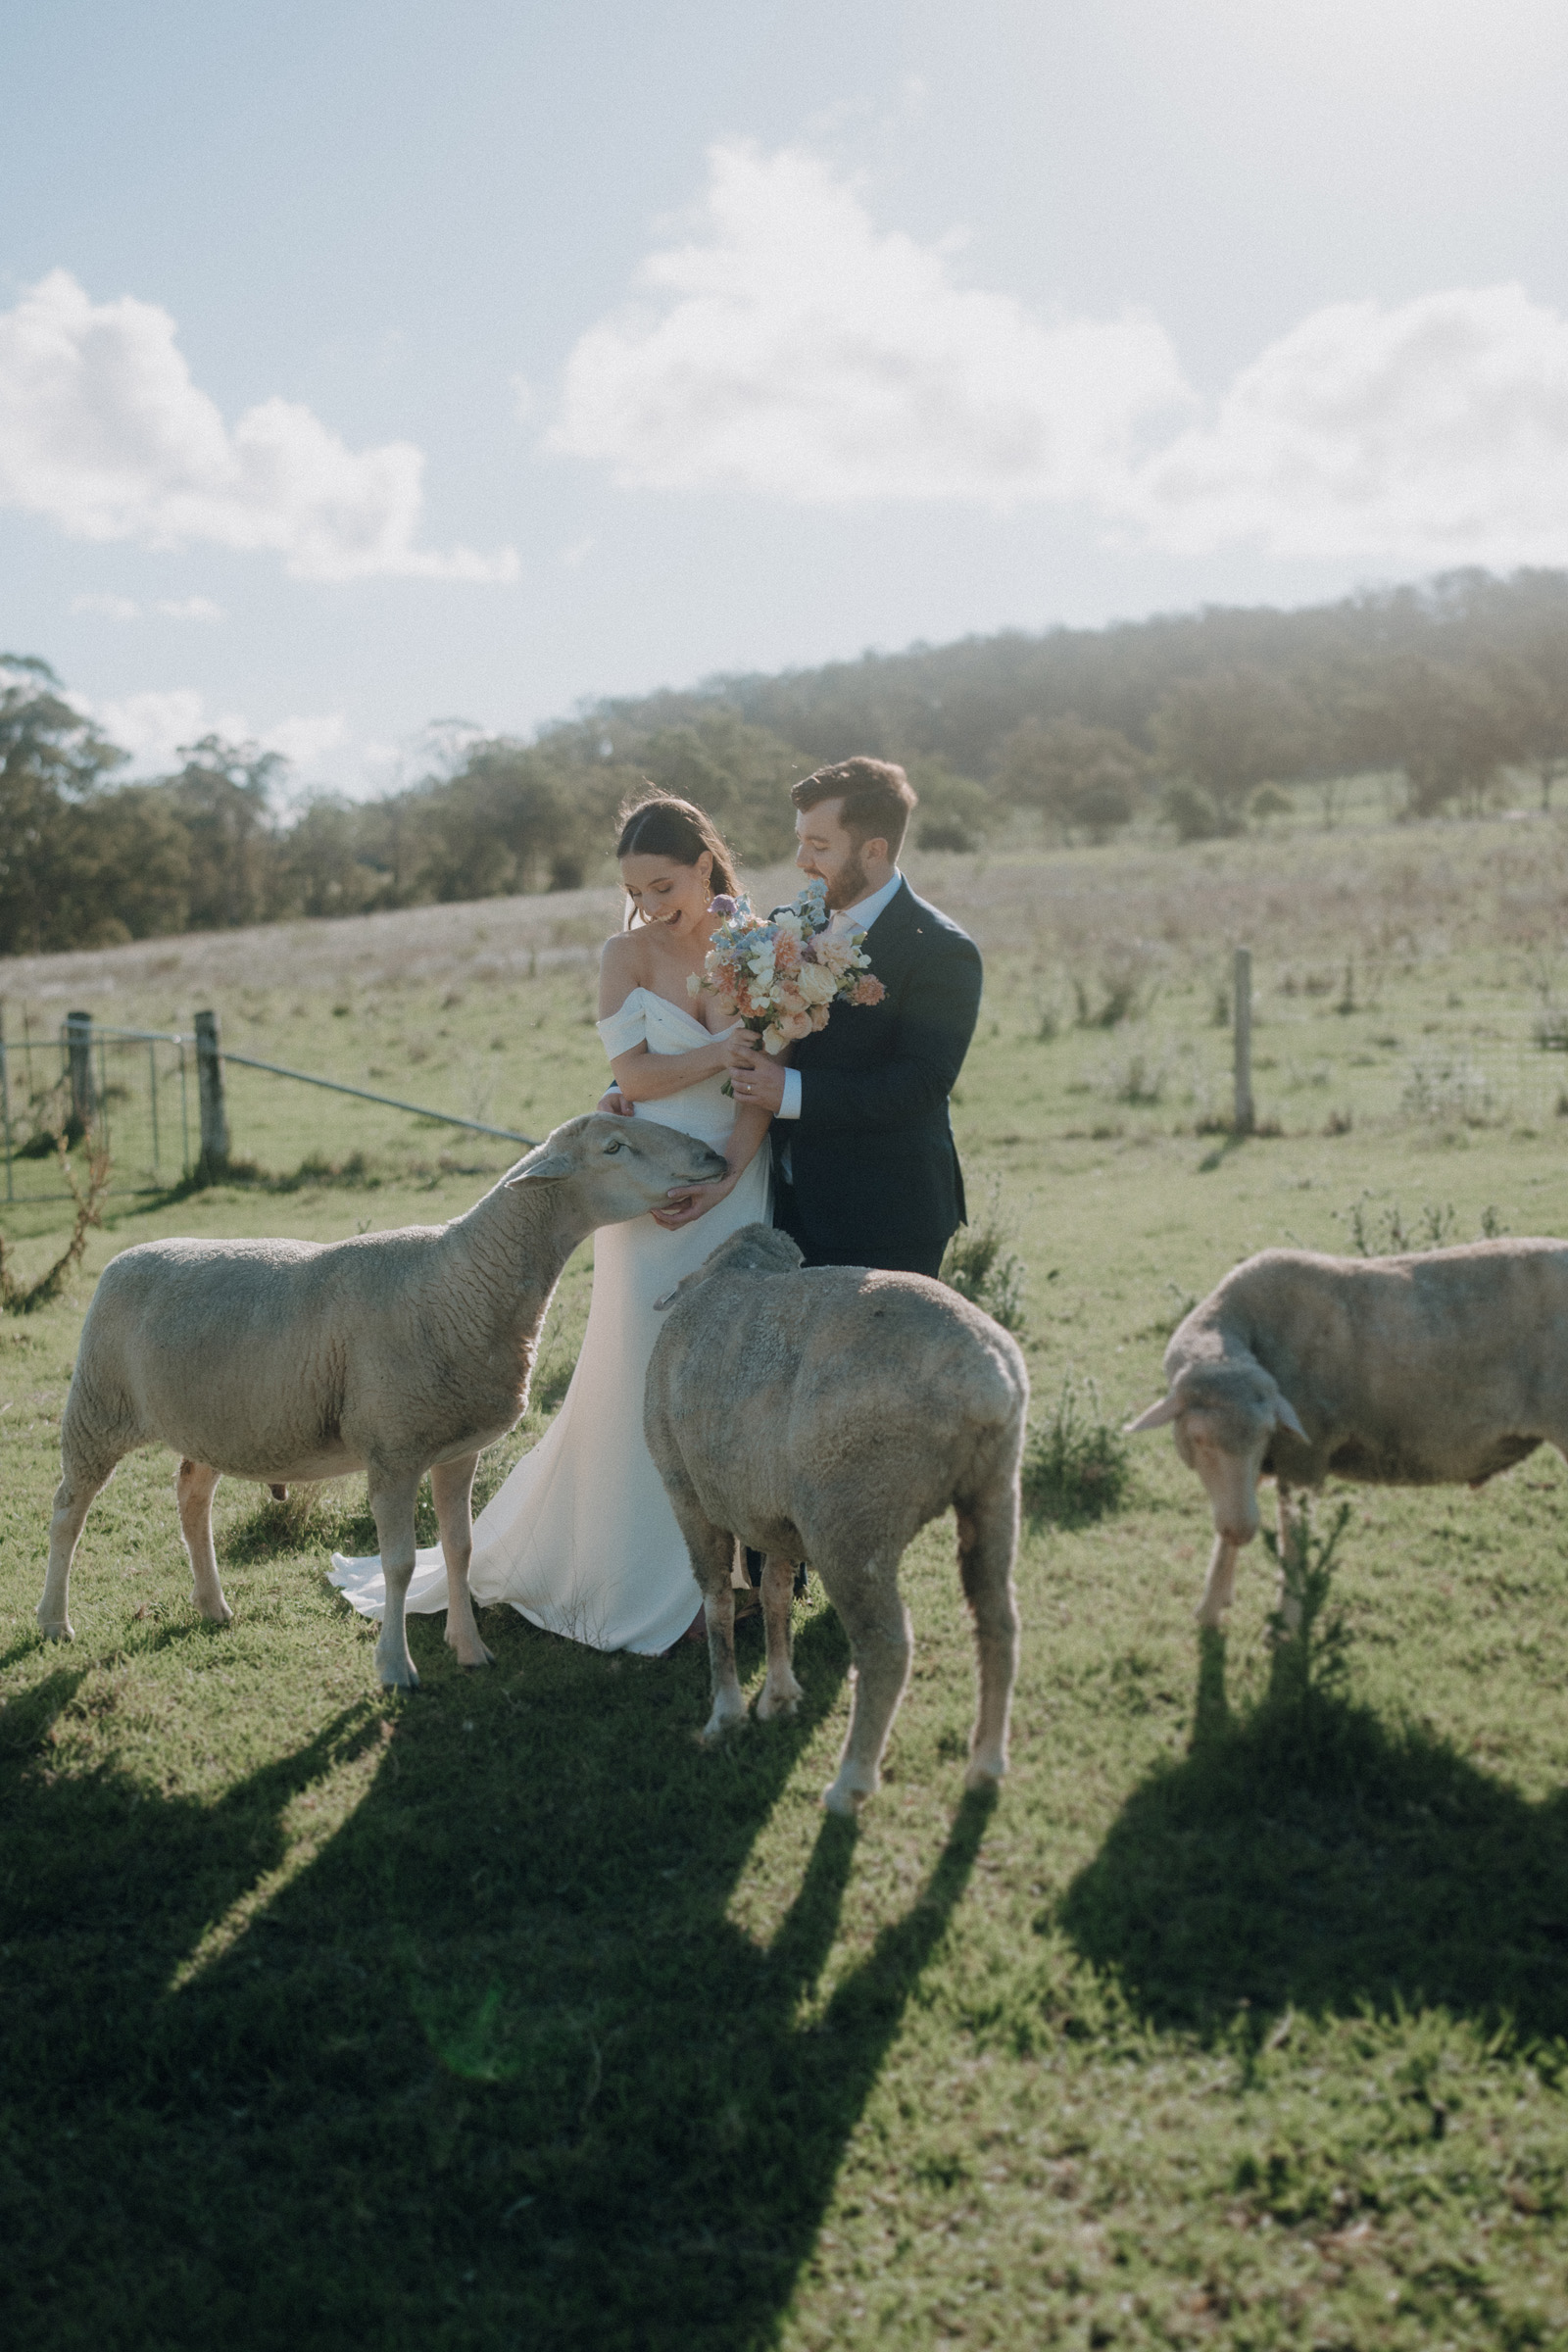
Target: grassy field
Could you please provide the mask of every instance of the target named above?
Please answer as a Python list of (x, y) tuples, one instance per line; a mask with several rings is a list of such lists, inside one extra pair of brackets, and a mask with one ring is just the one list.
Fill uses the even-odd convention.
[[(193, 1618), (166, 1456), (128, 1461), (88, 1519), (74, 1592), (74, 1648), (44, 1650), (33, 1628), (61, 1410), (90, 1278), (116, 1250), (158, 1233), (338, 1235), (454, 1214), (503, 1163), (505, 1148), (236, 1074), (233, 1142), (260, 1179), (189, 1196), (122, 1191), (69, 1302), (0, 1324), (0, 1959), (5, 2012), (0, 2324), (17, 2346), (787, 2347), (922, 2345), (1556, 2346), (1568, 2338), (1568, 1804), (1563, 1464), (1540, 1454), (1482, 1492), (1352, 1493), (1335, 1590), (1347, 1623), (1346, 1676), (1303, 1702), (1279, 1689), (1265, 1636), (1269, 1564), (1249, 1552), (1229, 1639), (1200, 1643), (1192, 1617), (1209, 1544), (1206, 1505), (1162, 1435), (1138, 1442), (1127, 1506), (1097, 1525), (1032, 1529), (1017, 1570), (1025, 1628), (1012, 1774), (995, 1805), (959, 1797), (973, 1673), (948, 1525), (927, 1530), (906, 1563), (918, 1653), (881, 1792), (855, 1833), (817, 1810), (847, 1716), (846, 1645), (815, 1598), (798, 1636), (803, 1718), (702, 1753), (706, 1661), (603, 1658), (486, 1612), (495, 1670), (464, 1677), (428, 1619), (412, 1629), (422, 1690), (394, 1701), (373, 1686), (372, 1634), (321, 1581), (330, 1545), (373, 1546), (361, 1488), (291, 1497), (220, 1488), (219, 1552), (236, 1622), (218, 1632)], [(972, 1191), (1023, 1261), (1037, 1415), (1088, 1378), (1113, 1419), (1153, 1398), (1172, 1323), (1239, 1256), (1284, 1240), (1332, 1249), (1568, 1229), (1560, 1026), (1568, 834), (1549, 821), (1389, 828), (1202, 846), (913, 859), (914, 878), (983, 940), (988, 997), (955, 1109)], [(131, 1025), (180, 1026), (210, 1003), (243, 1051), (535, 1133), (590, 1102), (600, 1084), (591, 951), (612, 902), (586, 893), (8, 966), (7, 1036), (46, 1033), (69, 1005)], [(1258, 1111), (1281, 1131), (1237, 1146), (1225, 1133), (1229, 948), (1256, 953)], [(587, 1310), (589, 1252), (563, 1285), (530, 1420), (486, 1462), (492, 1486), (560, 1400)], [(24, 1277), (59, 1248), (60, 1203), (33, 1198), (5, 1219)]]

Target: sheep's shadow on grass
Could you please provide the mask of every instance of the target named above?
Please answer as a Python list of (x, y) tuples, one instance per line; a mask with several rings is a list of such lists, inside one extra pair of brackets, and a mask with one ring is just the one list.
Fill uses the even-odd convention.
[(1223, 1637), (1202, 1637), (1191, 1752), (1152, 1771), (1128, 1800), (1097, 1856), (1068, 1889), (1059, 1918), (1078, 1950), (1116, 1982), (1137, 2011), (1159, 2028), (1229, 2032), (1240, 2010), (1259, 2036), (1287, 2006), (1317, 2017), (1436, 2005), (1534, 2042), (1568, 2035), (1568, 1792), (1533, 1803), (1421, 1725), (1393, 1726), (1345, 1696), (1278, 1687), (1246, 1712), (1232, 1712), (1225, 1696)]
[[(0, 2127), (0, 2180), (14, 2254), (0, 2307), (11, 2340), (86, 2344), (625, 2346), (741, 2352), (771, 2343), (890, 2042), (970, 1876), (991, 1802), (965, 1797), (920, 1894), (804, 2026), (798, 2015), (833, 1947), (858, 1832), (824, 1816), (782, 1923), (763, 1946), (727, 1916), (756, 1838), (844, 1682), (848, 1647), (830, 1612), (808, 1617), (798, 1640), (803, 1713), (702, 1750), (708, 1662), (694, 1646), (663, 1662), (604, 1659), (535, 1633), (505, 1609), (483, 1619), (498, 1669), (466, 1677), (444, 1651), (438, 1619), (414, 1630), (423, 1688), (408, 1699), (368, 1693), (304, 1746), (209, 1802), (162, 1795), (128, 1771), (54, 1772), (49, 1726), (77, 1689), (70, 1672), (39, 1687), (0, 1751), (0, 1886), (6, 1886), (8, 2123)], [(347, 1765), (368, 1785), (354, 1812), (290, 1878), (280, 1868), (320, 1785)], [(224, 1919), (244, 1924), (206, 1965), (203, 1940)]]

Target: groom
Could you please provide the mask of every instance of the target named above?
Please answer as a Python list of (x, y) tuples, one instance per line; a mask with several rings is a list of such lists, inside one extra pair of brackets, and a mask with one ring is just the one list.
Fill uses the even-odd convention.
[(948, 1242), (965, 1216), (962, 1182), (947, 1103), (974, 1031), (982, 984), (980, 952), (958, 925), (913, 894), (896, 862), (916, 798), (901, 766), (865, 757), (820, 768), (793, 787), (799, 868), (826, 883), (826, 901), (836, 926), (865, 928), (864, 953), (887, 993), (877, 1006), (835, 1005), (826, 1028), (800, 1041), (790, 1068), (739, 1037), (729, 1058), (737, 1100), (758, 1102), (774, 1115), (775, 1222), (800, 1245), (807, 1265), (858, 1265), (937, 1276)]

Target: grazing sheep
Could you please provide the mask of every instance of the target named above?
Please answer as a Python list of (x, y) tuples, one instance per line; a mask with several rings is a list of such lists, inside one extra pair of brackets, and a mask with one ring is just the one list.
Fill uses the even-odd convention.
[(277, 1485), (366, 1470), (386, 1583), (386, 1610), (375, 1658), (384, 1685), (417, 1687), (405, 1636), (404, 1601), (415, 1562), (415, 1494), (428, 1470), (448, 1573), (447, 1640), (466, 1667), (491, 1661), (475, 1626), (468, 1587), (472, 1486), (478, 1451), (511, 1429), (523, 1412), (538, 1332), (569, 1253), (596, 1226), (627, 1220), (664, 1203), (668, 1189), (721, 1177), (725, 1161), (706, 1145), (656, 1123), (589, 1113), (562, 1124), (466, 1213), (449, 1224), (369, 1235), (327, 1246), (286, 1241), (154, 1241), (124, 1251), (104, 1271), (84, 1326), (62, 1427), (63, 1477), (54, 1500), (48, 1574), (37, 1616), (47, 1638), (73, 1639), (67, 1608), (71, 1564), (88, 1506), (126, 1452), (161, 1443), (180, 1453), (176, 1498), (200, 1614), (220, 1622), (231, 1616), (219, 1580), (211, 1529), (212, 1493), (223, 1473)]
[(907, 1677), (913, 1644), (897, 1579), (901, 1556), (917, 1531), (952, 1505), (956, 1509), (960, 1575), (976, 1630), (980, 1690), (965, 1785), (975, 1788), (1003, 1776), (1018, 1627), (1011, 1579), (1019, 1516), (1019, 1463), (1029, 1391), (1020, 1349), (995, 1322), (942, 1284), (917, 1275), (839, 1267), (802, 1269), (800, 1249), (783, 1232), (752, 1224), (731, 1237), (662, 1304), (672, 1308), (650, 1358), (644, 1431), (685, 1538), (704, 1597), (714, 1690), (708, 1740), (746, 1716), (734, 1664), (732, 1564), (735, 1539), (761, 1551), (768, 1667), (758, 1717), (794, 1713), (802, 1693), (790, 1666), (793, 1563), (808, 1558), (850, 1634), (856, 1680), (852, 1720), (836, 1779), (823, 1795), (829, 1810), (848, 1816), (878, 1787), (880, 1757)]
[[(1568, 1454), (1568, 1244), (1543, 1239), (1506, 1239), (1380, 1259), (1343, 1259), (1295, 1249), (1264, 1250), (1234, 1269), (1179, 1325), (1164, 1353), (1168, 1396), (1127, 1426), (1134, 1432), (1171, 1423), (1178, 1453), (1200, 1476), (1210, 1500), (1217, 1537), (1198, 1614), (1203, 1627), (1217, 1628), (1233, 1598), (1237, 1553), (1258, 1531), (1257, 1481), (1266, 1474), (1276, 1478), (1282, 1553), (1296, 1509), (1292, 1489), (1316, 1489), (1329, 1474), (1354, 1482), (1399, 1485), (1468, 1484), (1475, 1489), (1549, 1442)], [(1281, 1605), (1294, 1623), (1297, 1608), (1281, 1577)]]

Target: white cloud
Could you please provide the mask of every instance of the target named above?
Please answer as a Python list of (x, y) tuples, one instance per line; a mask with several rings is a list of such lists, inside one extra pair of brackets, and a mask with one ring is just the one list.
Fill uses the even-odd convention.
[(735, 141), (713, 148), (701, 220), (689, 239), (654, 250), (641, 269), (639, 302), (588, 329), (570, 355), (549, 449), (607, 464), (620, 485), (674, 490), (739, 489), (800, 502), (952, 499), (997, 505), (1076, 500), (1159, 546), (1194, 553), (1250, 540), (1274, 555), (1427, 564), (1568, 561), (1568, 321), (1513, 286), (1436, 292), (1394, 306), (1345, 301), (1312, 314), (1249, 364), (1203, 418), (1165, 330), (1145, 315), (1110, 320), (1038, 318), (1013, 296), (960, 287), (951, 238), (928, 245), (875, 225), (858, 185), (801, 148), (769, 155)]
[(1387, 310), (1372, 302), (1342, 303), (1317, 311), (1268, 348), (1236, 378), (1209, 424), (1190, 429), (1142, 468), (1130, 510), (1158, 542), (1187, 551), (1251, 538), (1280, 555), (1391, 558), (1432, 564), (1561, 562), (1568, 554), (1568, 323), (1513, 286), (1433, 293)]
[(140, 607), (134, 600), (113, 593), (86, 593), (73, 598), (70, 609), (73, 614), (95, 615), (122, 621), (131, 621), (139, 616)]
[(319, 769), (326, 755), (340, 750), (347, 744), (349, 732), (344, 714), (339, 712), (318, 715), (299, 715), (281, 720), (266, 731), (267, 748), (280, 752), (305, 780), (311, 780), (311, 771)]
[[(260, 728), (241, 712), (210, 710), (202, 693), (194, 688), (143, 691), (118, 701), (94, 703), (74, 694), (70, 699), (131, 758), (122, 774), (133, 777), (166, 774), (177, 767), (182, 750), (212, 733), (231, 743), (255, 743), (283, 755), (293, 772), (281, 781), (284, 799), (325, 779), (324, 768), (346, 764), (352, 786), (360, 763), (351, 753), (348, 725), (342, 712), (291, 715)], [(345, 755), (345, 760), (328, 760), (332, 754)]]
[(131, 755), (131, 772), (154, 773), (174, 766), (176, 750), (212, 732), (233, 741), (248, 740), (250, 731), (243, 716), (234, 712), (211, 714), (198, 689), (146, 690), (117, 701), (94, 705), (77, 696), (71, 697), (112, 741)]
[(608, 463), (621, 485), (674, 489), (738, 488), (803, 501), (961, 498), (996, 503), (1091, 495), (1123, 476), (1149, 420), (1191, 399), (1165, 332), (1149, 318), (1038, 319), (1013, 296), (962, 288), (954, 278), (951, 240), (931, 246), (875, 226), (858, 190), (815, 156), (794, 148), (766, 157), (749, 142), (715, 146), (701, 229), (691, 241), (653, 253), (639, 273), (648, 298), (586, 331), (569, 357), (551, 450)]
[(406, 441), (354, 453), (305, 406), (274, 397), (244, 412), (230, 429), (213, 400), (193, 384), (169, 313), (129, 297), (96, 306), (69, 272), (57, 269), (0, 317), (0, 504), (48, 517), (74, 537), (167, 548), (196, 543), (280, 554), (294, 576), (331, 581), (389, 575), (498, 582), (518, 576), (515, 552), (427, 551), (415, 546), (422, 503), (423, 454)]
[(225, 618), (223, 609), (211, 599), (197, 594), (186, 598), (159, 600), (155, 609), (162, 615), (173, 618), (206, 622), (219, 622)]

